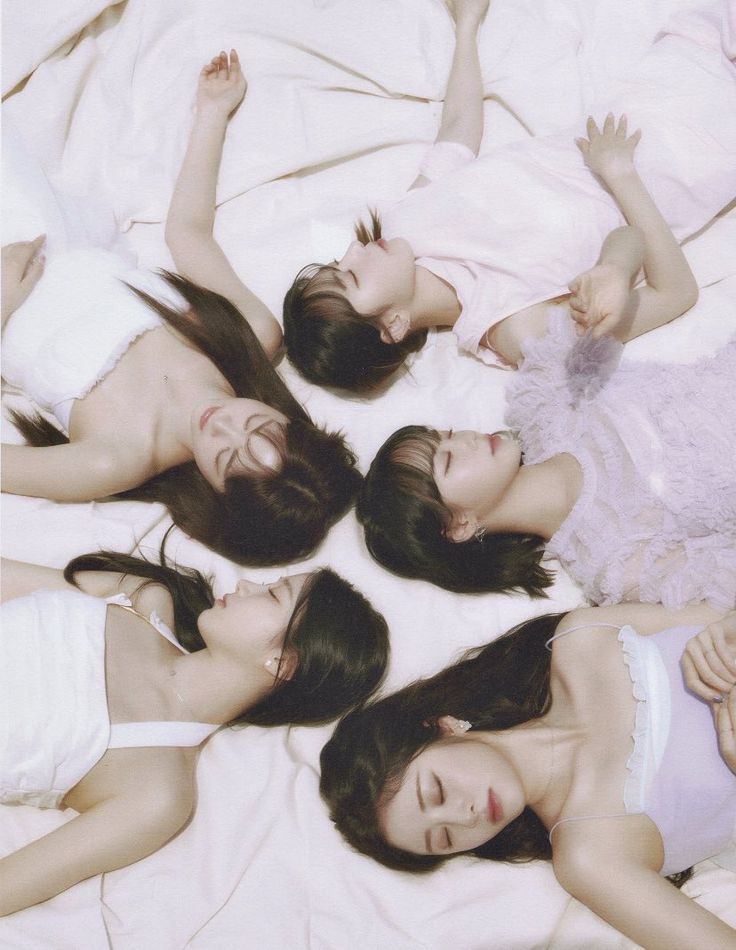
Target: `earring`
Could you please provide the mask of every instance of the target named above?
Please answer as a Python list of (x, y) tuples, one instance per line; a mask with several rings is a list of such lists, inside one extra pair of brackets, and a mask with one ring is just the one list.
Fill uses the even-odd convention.
[(484, 526), (479, 526), (474, 533), (475, 540), (479, 542), (483, 541), (487, 531), (487, 528)]
[(273, 665), (273, 658), (269, 658), (265, 663), (265, 666), (270, 669)]
[(468, 731), (472, 728), (472, 723), (468, 721), (463, 720), (459, 720), (457, 724), (458, 728), (464, 733)]

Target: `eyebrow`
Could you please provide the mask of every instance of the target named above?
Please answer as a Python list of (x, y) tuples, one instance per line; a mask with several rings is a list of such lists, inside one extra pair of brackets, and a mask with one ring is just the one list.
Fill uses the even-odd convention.
[[(418, 772), (417, 774), (415, 783), (416, 795), (421, 811), (425, 812), (425, 804), (420, 785), (420, 777)], [(434, 854), (431, 843), (431, 829), (427, 828), (424, 835), (425, 847), (426, 851), (430, 854)]]

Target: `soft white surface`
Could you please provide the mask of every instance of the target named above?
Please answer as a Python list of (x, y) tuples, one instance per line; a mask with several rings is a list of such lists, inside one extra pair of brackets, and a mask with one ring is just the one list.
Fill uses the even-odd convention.
[[(394, 200), (411, 181), (425, 145), (433, 138), (451, 47), (450, 24), (440, 3), (429, 0), (282, 0), (272, 5), (249, 0), (130, 0), (107, 9), (73, 46), (47, 58), (5, 107), (56, 189), (92, 200), (115, 215), (129, 242), (143, 265), (170, 266), (160, 227), (186, 137), (190, 104), (199, 65), (220, 47), (238, 46), (251, 85), (247, 101), (231, 123), (221, 174), (218, 234), (236, 268), (276, 311), (295, 271), (308, 260), (335, 256), (349, 235), (351, 219), (369, 203)], [(505, 867), (463, 858), (426, 879), (399, 875), (347, 850), (330, 824), (318, 796), (316, 764), (329, 729), (248, 729), (215, 735), (201, 754), (197, 817), (170, 845), (143, 862), (105, 877), (101, 912), (99, 879), (86, 882), (46, 904), (0, 922), (0, 945), (21, 948), (203, 948), (354, 950), (429, 948), (617, 948), (631, 945), (559, 889), (548, 866)], [(495, 0), (480, 39), (487, 96), (484, 149), (571, 126), (648, 47), (668, 13), (694, 3), (658, 0)], [(530, 614), (570, 607), (580, 600), (574, 585), (561, 575), (550, 602), (498, 596), (461, 597), (389, 575), (368, 558), (353, 515), (348, 515), (307, 564), (330, 563), (369, 594), (391, 624), (393, 653), (388, 688), (439, 668), (465, 647), (485, 641)], [(408, 421), (496, 429), (502, 422), (504, 374), (458, 353), (452, 334), (437, 333), (403, 378), (377, 401), (345, 400), (306, 384), (284, 365), (285, 376), (316, 419), (344, 429), (365, 467), (387, 434)], [(134, 503), (73, 505), (2, 496), (3, 554), (57, 566), (97, 546), (153, 552), (169, 522), (162, 508)], [(687, 245), (702, 291), (698, 306), (682, 320), (628, 346), (625, 357), (683, 359), (714, 350), (736, 325), (736, 219), (731, 215)], [(64, 216), (30, 162), (19, 162), (27, 199), (6, 222), (5, 241), (31, 236)], [(5, 5), (5, 41), (31, 69), (41, 40), (50, 55), (64, 39), (37, 4), (33, 30), (18, 4)], [(69, 817), (58, 813), (6, 808), (0, 814), (0, 850), (9, 850)], [(736, 876), (707, 863), (689, 890), (736, 925)], [(218, 592), (229, 590), (241, 571), (175, 532), (169, 553), (216, 574)], [(68, 3), (71, 16), (105, 4)], [(64, 247), (68, 223), (52, 232)], [(81, 221), (95, 243), (94, 222)], [(278, 571), (252, 571), (252, 576), (275, 577)], [(33, 227), (23, 223), (31, 202)]]

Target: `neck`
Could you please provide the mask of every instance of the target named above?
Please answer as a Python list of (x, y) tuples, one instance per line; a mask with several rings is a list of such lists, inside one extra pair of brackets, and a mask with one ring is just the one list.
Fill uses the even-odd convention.
[(264, 698), (274, 685), (274, 678), (265, 668), (261, 669), (255, 663), (247, 668), (227, 657), (213, 653), (208, 647), (195, 653), (178, 657), (172, 662), (169, 673), (173, 670), (172, 686), (182, 705), (182, 713), (200, 722), (225, 723), (231, 721)]
[(582, 472), (578, 463), (572, 456), (563, 453), (540, 463), (529, 465), (522, 465), (517, 476), (502, 501), (489, 512), (480, 513), (479, 523), (493, 533), (512, 532), (536, 534), (548, 541), (569, 515), (579, 496), (582, 486)]
[(415, 293), (409, 308), (411, 329), (416, 331), (438, 326), (453, 326), (460, 315), (460, 305), (454, 288), (444, 280), (422, 266), (415, 265)]
[(158, 375), (162, 442), (168, 455), (180, 454), (184, 462), (192, 457), (191, 416), (195, 409), (210, 399), (214, 402), (234, 395), (233, 390), (209, 358), (171, 332), (165, 335), (159, 361), (160, 371)]
[(534, 810), (545, 823), (553, 823), (559, 814), (561, 806), (568, 794), (572, 783), (573, 765), (577, 749), (585, 737), (584, 732), (566, 720), (562, 720), (551, 711), (544, 716), (504, 731), (494, 732), (479, 732), (478, 736), (499, 751), (511, 763), (522, 783), (526, 805)]

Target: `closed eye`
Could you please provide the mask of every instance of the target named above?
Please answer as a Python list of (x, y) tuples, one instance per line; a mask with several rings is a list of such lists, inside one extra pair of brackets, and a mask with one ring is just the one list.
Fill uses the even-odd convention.
[(280, 603), (280, 601), (278, 597), (275, 592), (273, 587), (269, 587), (268, 590), (270, 596), (276, 603)]
[[(446, 476), (448, 473), (453, 460), (452, 453), (448, 450), (445, 456), (445, 463), (443, 473)], [(453, 434), (453, 430), (449, 429), (447, 438), (449, 442), (452, 438)]]
[(444, 789), (441, 781), (438, 776), (434, 776), (436, 783), (438, 796), (440, 805), (444, 803), (445, 799)]
[(445, 830), (445, 834), (446, 840), (445, 845), (448, 850), (452, 849), (453, 845), (452, 844), (452, 840), (449, 831), (449, 829), (445, 827), (444, 832)]
[(351, 275), (355, 283), (356, 289), (360, 289), (360, 285), (355, 273), (351, 270), (347, 272)]

